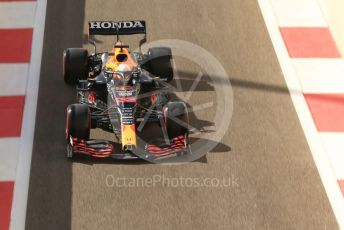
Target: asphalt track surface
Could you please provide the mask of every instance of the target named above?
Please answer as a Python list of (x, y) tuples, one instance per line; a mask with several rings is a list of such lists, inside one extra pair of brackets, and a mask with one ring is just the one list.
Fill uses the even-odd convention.
[[(253, 0), (241, 1), (232, 0), (210, 1), (133, 1), (76, 1), (61, 0), (48, 2), (44, 46), (30, 184), (26, 225), (27, 229), (176, 229), (338, 229), (337, 224), (294, 109), (257, 2)], [(65, 158), (64, 128), (65, 124), (65, 107), (74, 102), (75, 91), (63, 83), (61, 76), (61, 52), (68, 47), (80, 47), (84, 45), (84, 34), (89, 20), (108, 20), (145, 19), (148, 26), (148, 41), (170, 38), (185, 40), (196, 44), (208, 50), (223, 64), (230, 78), (234, 94), (234, 110), (231, 125), (222, 140), (213, 150), (200, 160), (189, 164), (168, 166), (145, 163), (127, 163), (89, 159), (78, 159), (73, 163)], [(212, 178), (235, 177), (235, 183), (229, 188), (205, 188), (165, 187), (158, 185), (154, 188), (126, 188), (106, 187), (106, 175), (149, 178), (156, 174), (168, 177)], [(210, 96), (210, 90), (200, 90), (197, 94), (198, 100), (207, 100)], [(197, 73), (189, 75), (190, 81)]]

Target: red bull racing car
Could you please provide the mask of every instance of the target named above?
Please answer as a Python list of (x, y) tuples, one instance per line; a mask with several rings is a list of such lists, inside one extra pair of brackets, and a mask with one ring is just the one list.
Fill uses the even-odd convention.
[[(105, 21), (94, 21), (89, 23), (89, 35), (117, 35), (117, 41), (110, 52), (96, 52), (96, 43), (90, 39), (90, 43), (94, 46), (94, 53), (89, 54), (87, 50), (82, 48), (68, 48), (63, 53), (63, 73), (64, 81), (68, 84), (77, 86), (77, 103), (69, 105), (67, 109), (66, 130), (67, 157), (71, 158), (76, 154), (84, 154), (96, 157), (112, 157), (118, 159), (156, 159), (190, 153), (190, 148), (188, 140), (188, 114), (186, 104), (181, 101), (172, 101), (168, 92), (168, 82), (173, 81), (172, 54), (171, 49), (167, 47), (154, 47), (149, 49), (147, 53), (141, 52), (141, 46), (146, 40), (146, 26), (145, 21), (123, 21), (119, 22)], [(138, 137), (137, 132), (142, 130), (146, 123), (156, 122), (161, 128), (162, 135), (160, 139), (147, 142), (143, 141)], [(130, 35), (132, 34), (140, 34), (144, 36), (140, 43), (138, 52), (129, 52), (129, 47), (119, 40), (119, 35)], [(98, 128), (114, 134), (114, 140), (102, 140), (90, 139), (90, 130)]]

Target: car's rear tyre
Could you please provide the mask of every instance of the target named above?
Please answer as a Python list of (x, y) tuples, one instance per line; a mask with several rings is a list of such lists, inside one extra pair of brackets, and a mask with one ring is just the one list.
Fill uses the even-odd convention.
[(84, 140), (88, 140), (90, 135), (91, 121), (90, 115), (90, 111), (88, 106), (84, 104), (72, 104), (67, 107), (67, 113), (66, 134), (66, 139), (70, 136), (76, 138)]
[(186, 136), (187, 138), (188, 132), (188, 126), (189, 122), (187, 108), (184, 102), (168, 102), (166, 106), (164, 107), (165, 123), (168, 135), (170, 139), (181, 136)]
[(65, 83), (73, 85), (77, 83), (78, 83), (79, 80), (85, 80), (87, 79), (88, 71), (88, 52), (86, 49), (80, 48), (69, 48), (63, 51), (63, 66), (62, 70), (63, 76)]
[(148, 60), (149, 58), (148, 65), (148, 71), (154, 75), (159, 77), (163, 80), (167, 82), (169, 82), (173, 80), (173, 76), (172, 57), (172, 53), (171, 48), (167, 47), (153, 47), (155, 48), (150, 48), (148, 51)]

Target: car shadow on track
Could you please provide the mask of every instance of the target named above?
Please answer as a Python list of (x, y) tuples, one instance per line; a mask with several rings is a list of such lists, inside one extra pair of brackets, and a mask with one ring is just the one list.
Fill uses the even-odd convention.
[[(230, 84), (234, 87), (244, 88), (257, 90), (270, 92), (275, 93), (289, 94), (290, 92), (297, 91), (294, 89), (289, 90), (287, 86), (269, 84), (251, 80), (245, 80), (233, 77), (230, 77)], [(212, 75), (211, 77), (207, 76), (203, 77), (199, 82), (199, 85), (193, 90), (198, 91), (210, 91), (214, 90), (213, 83), (214, 80), (221, 80), (221, 77)], [(186, 90), (190, 88), (194, 81), (195, 77), (198, 73), (187, 71), (178, 71), (178, 75), (180, 76), (180, 82), (183, 87), (183, 90)], [(175, 82), (171, 85), (175, 86)]]

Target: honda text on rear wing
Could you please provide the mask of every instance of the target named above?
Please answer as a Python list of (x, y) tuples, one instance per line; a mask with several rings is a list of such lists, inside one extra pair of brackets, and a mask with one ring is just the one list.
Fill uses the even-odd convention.
[(146, 25), (145, 21), (139, 20), (137, 21), (122, 21), (118, 22), (108, 21), (93, 21), (89, 22), (89, 35), (123, 35), (142, 34), (146, 34)]
[(141, 20), (134, 20), (132, 21), (121, 21), (117, 22), (111, 21), (90, 21), (89, 24), (89, 36), (94, 35), (116, 35), (117, 37), (117, 42), (119, 39), (119, 35), (125, 35), (144, 34), (144, 38), (140, 41), (140, 48), (142, 44), (146, 42), (146, 25), (145, 21)]

